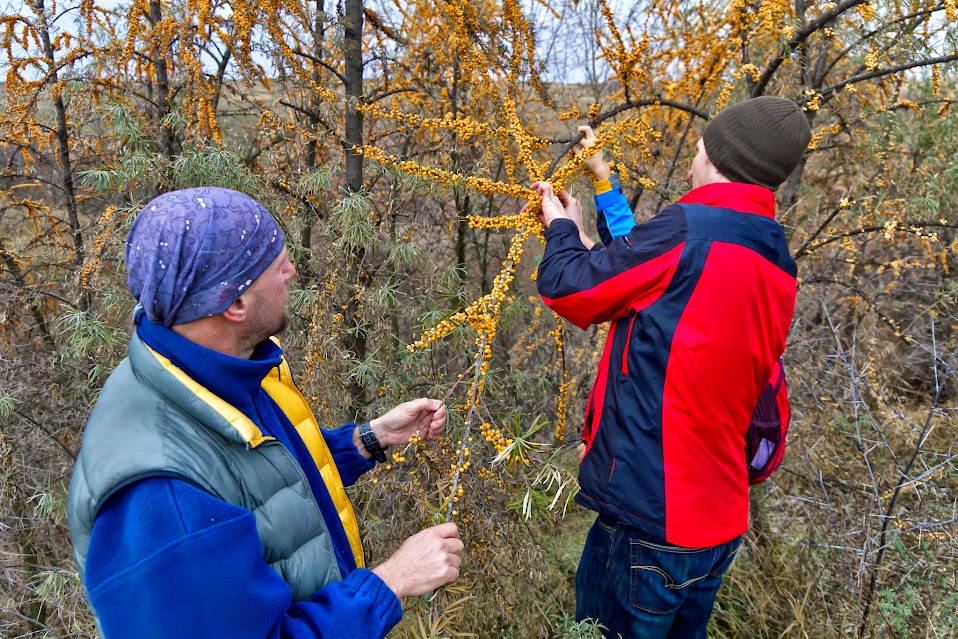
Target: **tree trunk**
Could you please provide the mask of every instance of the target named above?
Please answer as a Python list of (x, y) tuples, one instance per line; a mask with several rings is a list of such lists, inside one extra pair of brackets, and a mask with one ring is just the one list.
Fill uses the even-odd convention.
[(461, 303), (461, 298), (464, 293), (467, 269), (466, 258), (466, 243), (469, 227), (467, 219), (471, 206), (471, 200), (467, 191), (464, 195), (457, 186), (454, 190), (456, 219), (456, 273), (458, 284), (455, 294), (457, 309)]
[[(363, 145), (363, 114), (360, 108), (364, 101), (363, 86), (362, 34), (364, 21), (363, 0), (345, 0), (344, 61), (346, 108), (344, 139), (346, 186), (349, 193), (362, 193), (364, 184), (363, 179), (364, 160), (362, 155), (356, 151)], [(347, 304), (346, 322), (350, 329), (346, 342), (346, 347), (352, 359), (357, 362), (366, 359), (368, 331), (365, 319), (362, 315), (361, 297), (369, 284), (369, 275), (364, 266), (366, 248), (358, 248), (348, 259), (351, 283), (349, 300)], [(353, 377), (349, 384), (353, 416), (358, 417), (364, 412), (368, 402), (365, 386)]]
[[(156, 130), (162, 156), (171, 161), (174, 153), (174, 134), (167, 121), (167, 116), (171, 113), (169, 76), (165, 52), (159, 41), (153, 41), (153, 62), (155, 78)], [(150, 0), (150, 23), (154, 30), (154, 38), (156, 26), (163, 20), (162, 6), (159, 0)]]
[[(65, 103), (62, 96), (62, 91), (58, 87), (54, 101), (54, 108), (56, 119), (56, 128), (59, 187), (65, 195), (69, 223), (71, 230), (74, 253), (73, 262), (79, 277), (85, 262), (85, 247), (78, 212), (69, 142), (70, 137)], [(34, 9), (38, 18), (36, 25), (46, 59), (50, 69), (49, 80), (51, 86), (58, 84), (60, 80), (57, 69), (43, 0), (35, 0)], [(77, 305), (81, 310), (86, 311), (90, 308), (90, 293), (80, 280), (81, 291)]]
[[(315, 15), (313, 25), (313, 49), (312, 54), (316, 60), (323, 60), (326, 52), (324, 48), (325, 36), (325, 21), (324, 0), (315, 0)], [(314, 222), (314, 218), (320, 217), (314, 205), (307, 207), (306, 215), (300, 236), (301, 243), (304, 248), (311, 249), (311, 245)], [(319, 115), (322, 102), (318, 95), (313, 93), (310, 100), (307, 120), (309, 124), (308, 129), (314, 136), (320, 125)], [(304, 161), (307, 172), (317, 169), (319, 164), (318, 143), (314, 137), (306, 141), (305, 156)], [(305, 251), (297, 266), (298, 271), (305, 284), (315, 281), (316, 275), (309, 261), (310, 251)], [(316, 62), (312, 62), (311, 80), (318, 86), (322, 81), (321, 66)]]
[(346, 179), (348, 190), (353, 193), (361, 192), (363, 188), (363, 156), (356, 151), (356, 147), (363, 146), (363, 114), (360, 108), (364, 100), (363, 89), (362, 33), (364, 24), (363, 0), (345, 0), (344, 69), (346, 105), (345, 133), (344, 138)]

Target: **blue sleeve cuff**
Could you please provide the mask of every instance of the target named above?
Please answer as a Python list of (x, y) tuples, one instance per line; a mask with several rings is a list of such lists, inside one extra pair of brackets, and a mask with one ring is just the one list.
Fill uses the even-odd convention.
[(616, 183), (613, 190), (594, 196), (597, 213), (600, 217), (597, 223), (600, 229), (600, 235), (604, 234), (601, 232), (607, 229), (611, 238), (602, 237), (603, 241), (609, 240), (626, 235), (630, 232), (635, 225), (634, 215), (620, 187)]
[[(400, 600), (378, 575), (368, 569), (358, 568), (345, 577), (342, 581), (342, 587), (352, 591), (356, 599), (363, 601), (368, 607), (384, 623), (386, 633), (401, 620), (403, 612)], [(312, 599), (313, 601), (321, 597), (322, 589)]]
[(293, 604), (282, 623), (279, 639), (355, 638), (383, 639), (402, 618), (402, 608), (399, 600), (388, 586), (374, 573), (365, 569), (357, 569), (340, 581), (334, 582), (320, 589), (307, 601)]
[(349, 486), (355, 483), (361, 475), (374, 468), (376, 464), (374, 460), (368, 460), (360, 454), (353, 442), (352, 437), (356, 424), (351, 422), (337, 429), (321, 431), (333, 457), (344, 486)]

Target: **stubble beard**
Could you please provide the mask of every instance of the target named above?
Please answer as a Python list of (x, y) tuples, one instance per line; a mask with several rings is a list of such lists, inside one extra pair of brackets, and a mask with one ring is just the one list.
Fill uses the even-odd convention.
[(289, 322), (289, 317), (288, 312), (284, 309), (282, 313), (281, 317), (278, 322), (276, 329), (272, 332), (270, 336), (278, 336), (285, 332), (288, 326)]
[(244, 342), (243, 346), (250, 351), (263, 342), (271, 337), (280, 335), (285, 331), (289, 324), (289, 316), (285, 307), (280, 317), (273, 323), (269, 325), (262, 323), (261, 328), (251, 327)]

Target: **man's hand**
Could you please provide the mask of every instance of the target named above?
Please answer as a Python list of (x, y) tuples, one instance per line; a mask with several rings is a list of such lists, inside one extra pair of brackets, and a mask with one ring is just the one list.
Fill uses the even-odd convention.
[[(585, 166), (594, 174), (597, 180), (608, 179), (611, 177), (611, 170), (609, 166), (605, 161), (603, 151), (600, 149), (584, 161)], [(587, 125), (579, 126), (577, 130), (585, 135), (573, 148), (573, 152), (577, 155), (579, 155), (596, 142), (596, 136), (592, 128)]]
[(407, 539), (391, 557), (377, 567), (372, 569), (400, 599), (413, 596), (420, 596), (455, 580), (459, 575), (459, 568), (461, 564), (461, 554), (465, 544), (460, 540), (458, 527), (453, 523), (444, 523), (423, 530)]
[(577, 228), (581, 231), (583, 224), (582, 207), (580, 202), (565, 190), (561, 190), (556, 196), (563, 207), (567, 218), (571, 220), (575, 223)]
[[(422, 440), (435, 440), (443, 433), (446, 420), (446, 408), (443, 402), (434, 399), (420, 398), (400, 404), (381, 416), (370, 420), (370, 427), (382, 447), (405, 444), (415, 435)], [(362, 444), (359, 435), (358, 425), (353, 431), (353, 441), (361, 455), (370, 460), (371, 456)]]
[(595, 243), (592, 239), (588, 237), (584, 231), (581, 203), (575, 198), (570, 195), (567, 190), (562, 190), (556, 195), (562, 204), (569, 219), (575, 223), (578, 230), (580, 240), (586, 248), (591, 250)]
[(532, 183), (529, 187), (538, 193), (542, 199), (541, 210), (539, 218), (547, 230), (555, 219), (569, 219), (575, 222), (576, 208), (578, 211), (578, 221), (577, 226), (581, 225), (581, 205), (565, 191), (560, 191), (560, 196), (564, 193), (564, 200), (554, 194), (551, 183), (543, 181)]
[(536, 182), (529, 187), (539, 193), (542, 199), (542, 207), (539, 219), (548, 230), (555, 219), (569, 219), (577, 226), (580, 240), (586, 248), (591, 249), (595, 243), (583, 232), (582, 204), (565, 190), (560, 191), (557, 195), (553, 193), (552, 186), (547, 182)]

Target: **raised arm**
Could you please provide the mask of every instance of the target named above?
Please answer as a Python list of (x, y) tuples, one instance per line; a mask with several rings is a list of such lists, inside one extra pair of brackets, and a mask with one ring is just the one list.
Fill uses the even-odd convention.
[(537, 183), (533, 185), (543, 198), (543, 222), (546, 227), (546, 250), (538, 272), (537, 284), (540, 295), (553, 310), (581, 328), (626, 316), (630, 309), (644, 308), (654, 302), (666, 289), (677, 265), (686, 240), (686, 221), (684, 210), (679, 206), (671, 206), (644, 224), (635, 226), (629, 234), (613, 240), (606, 246), (589, 251), (581, 241), (575, 224), (564, 214), (564, 209), (548, 183)]
[(577, 154), (593, 152), (584, 162), (584, 165), (591, 175), (595, 191), (595, 201), (597, 217), (596, 225), (603, 244), (609, 244), (614, 238), (623, 236), (629, 233), (635, 225), (634, 215), (621, 189), (618, 177), (614, 174), (606, 161), (602, 150), (593, 151), (589, 150), (596, 142), (596, 136), (591, 126), (583, 125), (578, 129), (584, 136), (572, 150)]

